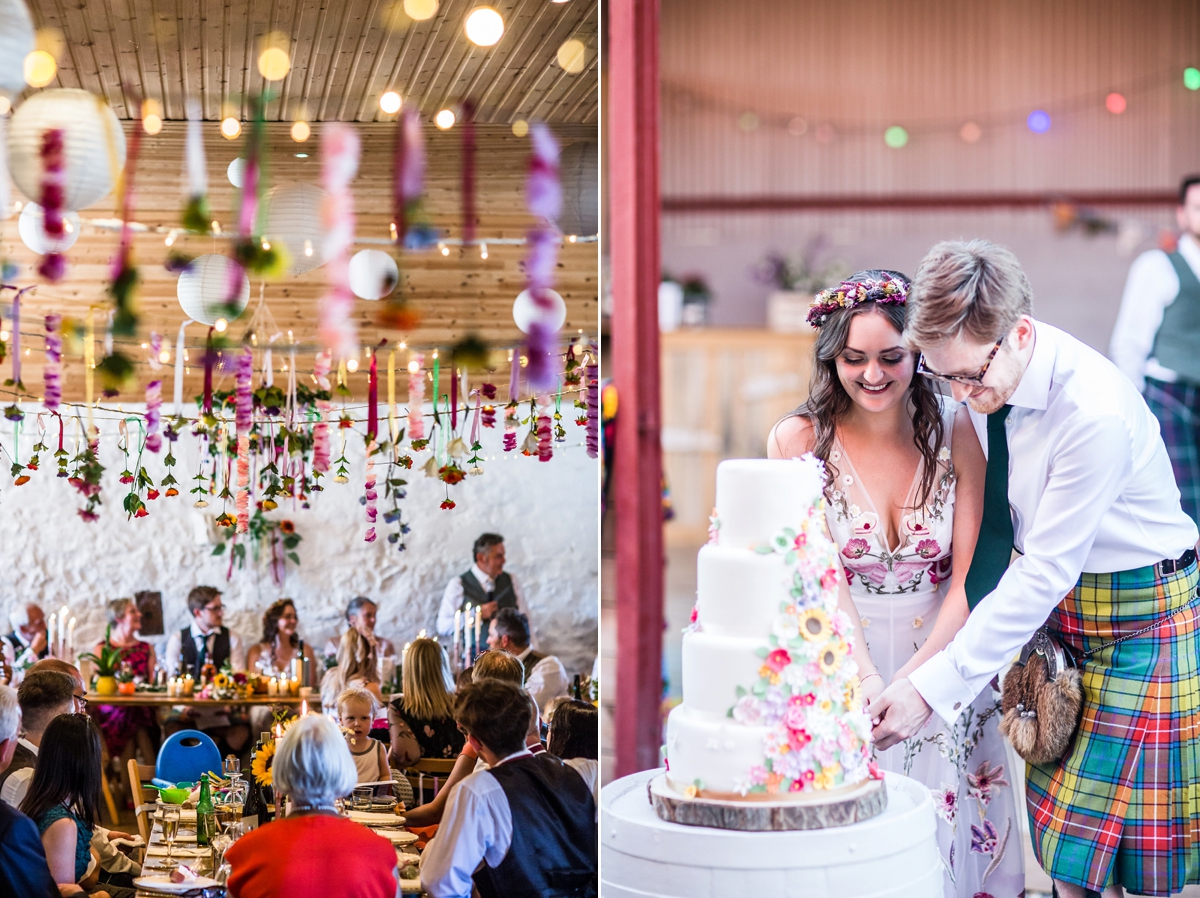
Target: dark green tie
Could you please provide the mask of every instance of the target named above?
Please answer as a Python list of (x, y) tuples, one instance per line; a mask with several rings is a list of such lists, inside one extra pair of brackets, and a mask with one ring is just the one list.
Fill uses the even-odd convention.
[(1012, 406), (1006, 405), (988, 416), (987, 430), (988, 446), (983, 512), (979, 535), (965, 585), (969, 608), (973, 610), (983, 598), (995, 589), (1010, 562), (1014, 543), (1014, 533), (1008, 497), (1009, 456), (1005, 423)]

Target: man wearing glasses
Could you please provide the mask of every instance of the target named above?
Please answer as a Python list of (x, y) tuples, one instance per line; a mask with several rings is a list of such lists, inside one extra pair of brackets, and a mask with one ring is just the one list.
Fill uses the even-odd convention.
[(1200, 876), (1200, 842), (1190, 835), (1200, 812), (1200, 753), (1193, 748), (1200, 711), (1200, 611), (1197, 604), (1196, 526), (1184, 512), (1158, 425), (1132, 383), (1110, 361), (1066, 333), (1032, 318), (1032, 290), (1013, 253), (985, 241), (939, 244), (927, 255), (916, 276), (904, 336), (911, 347), (922, 352), (918, 371), (945, 383), (956, 400), (966, 402), (987, 456), (982, 525), (965, 586), (972, 613), (953, 640), (905, 679), (895, 680), (871, 706), (877, 744), (884, 749), (916, 734), (933, 711), (950, 725), (1041, 627), (1080, 656), (1093, 652), (1082, 665), (1083, 718), (1062, 759), (1027, 766), (1027, 802), (1035, 852), (1063, 898), (1136, 893), (1172, 895)]
[[(193, 618), (188, 627), (174, 633), (169, 638), (165, 656), (166, 670), (171, 677), (190, 673), (199, 685), (203, 668), (210, 663), (218, 672), (228, 662), (232, 670), (239, 671), (246, 669), (246, 650), (239, 636), (223, 625), (224, 608), (220, 591), (211, 586), (197, 586), (190, 591), (186, 602)], [(245, 718), (232, 718), (229, 714), (181, 708), (178, 719), (219, 739), (224, 738), (228, 747), (235, 752), (240, 751), (249, 739), (250, 730)], [(168, 720), (164, 726), (169, 731), (180, 729), (175, 720)]]

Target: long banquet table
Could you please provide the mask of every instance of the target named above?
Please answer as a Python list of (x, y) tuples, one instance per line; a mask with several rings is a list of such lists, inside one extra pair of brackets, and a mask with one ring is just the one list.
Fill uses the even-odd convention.
[(194, 696), (190, 697), (169, 696), (160, 692), (141, 692), (130, 695), (102, 695), (90, 692), (85, 696), (89, 704), (100, 705), (142, 707), (185, 706), (207, 708), (250, 705), (285, 705), (298, 707), (306, 698), (311, 706), (319, 706), (319, 696), (273, 696), (256, 694), (250, 697), (229, 700), (225, 699), (202, 699)]

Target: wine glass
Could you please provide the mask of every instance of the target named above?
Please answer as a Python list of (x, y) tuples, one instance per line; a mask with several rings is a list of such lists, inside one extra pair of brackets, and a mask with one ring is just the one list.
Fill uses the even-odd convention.
[(235, 755), (230, 754), (223, 759), (222, 769), (226, 779), (236, 782), (240, 777), (240, 768), (241, 766), (240, 759)]
[(235, 779), (221, 797), (216, 809), (219, 821), (223, 829), (228, 833), (232, 825), (241, 821), (243, 814), (245, 801), (249, 791), (247, 784)]
[(173, 869), (172, 854), (174, 844), (177, 838), (180, 819), (180, 808), (176, 805), (170, 805), (163, 808), (162, 815), (162, 828), (163, 840), (167, 845), (167, 856), (163, 867), (167, 869)]

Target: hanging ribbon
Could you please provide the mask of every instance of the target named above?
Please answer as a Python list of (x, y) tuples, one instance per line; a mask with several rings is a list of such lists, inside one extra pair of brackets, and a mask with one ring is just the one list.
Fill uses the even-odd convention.
[(177, 418), (182, 415), (183, 389), (185, 351), (184, 346), (185, 330), (188, 324), (195, 323), (189, 317), (180, 326), (178, 332), (175, 355), (174, 384), (173, 395), (174, 413)]
[(368, 420), (367, 431), (368, 441), (373, 442), (378, 438), (378, 387), (377, 364), (377, 352), (372, 350), (369, 368), (368, 395)]
[(212, 412), (212, 381), (214, 360), (213, 339), (214, 328), (210, 327), (208, 332), (204, 357), (203, 407), (204, 413), (209, 416)]
[(21, 335), (20, 324), (20, 304), (21, 296), (24, 290), (20, 290), (16, 294), (12, 303), (13, 326), (12, 335), (12, 380), (18, 390), (23, 389), (21, 378), (21, 350), (20, 339)]
[(452, 359), (452, 365), (449, 402), (450, 404), (450, 418), (452, 431), (457, 431), (458, 409), (458, 373), (457, 368), (453, 367), (453, 357)]
[(481, 413), (482, 399), (480, 391), (476, 390), (471, 393), (475, 398), (475, 412), (470, 432), (470, 438), (472, 445), (478, 443)]
[(438, 351), (434, 350), (434, 359), (431, 378), (433, 390), (435, 417), (436, 415), (440, 394), (440, 361)]
[(388, 418), (390, 438), (393, 445), (393, 454), (396, 454), (396, 444), (398, 440), (398, 426), (396, 402), (395, 362), (397, 350), (391, 350), (388, 357), (387, 387), (388, 399)]
[(87, 319), (84, 353), (85, 385), (85, 398), (87, 410), (87, 440), (91, 441), (95, 432), (93, 421), (94, 372), (95, 364), (95, 350), (94, 343), (95, 337), (94, 310), (89, 309)]
[(520, 360), (519, 351), (514, 350), (512, 352), (510, 382), (509, 387), (509, 402), (516, 402), (519, 396), (520, 384)]
[(293, 345), (289, 352), (288, 374), (287, 419), (289, 428), (293, 427), (297, 400), (296, 396), (297, 388), (296, 363), (296, 351)]

